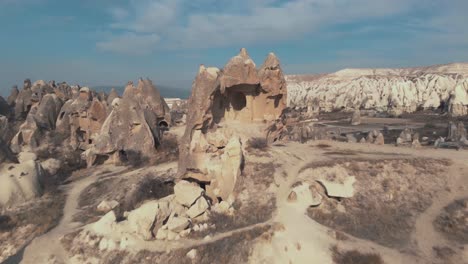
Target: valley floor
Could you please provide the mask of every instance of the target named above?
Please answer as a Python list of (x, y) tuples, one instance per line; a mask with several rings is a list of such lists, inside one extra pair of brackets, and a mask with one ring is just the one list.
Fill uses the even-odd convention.
[[(176, 162), (141, 168), (102, 166), (82, 171), (63, 188), (66, 198), (62, 219), (56, 227), (31, 242), (18, 254), (5, 263), (241, 263), (468, 263), (468, 207), (468, 151), (460, 151), (428, 148), (420, 149), (327, 141), (310, 141), (303, 144), (293, 142), (274, 145), (263, 150), (257, 149), (247, 151), (244, 173), (236, 188), (239, 202), (235, 207), (234, 215), (226, 218), (213, 216), (207, 221), (212, 228), (200, 234), (194, 234), (176, 241), (142, 241), (125, 249), (99, 250), (97, 245), (76, 242), (80, 231), (100, 216), (78, 217), (88, 215), (89, 211), (104, 198), (113, 197), (119, 201), (120, 193), (128, 192), (121, 187), (136, 182), (148, 176), (173, 175), (177, 168)], [(326, 192), (316, 180), (322, 176), (341, 173), (355, 177), (354, 196), (350, 198), (328, 198)], [(305, 182), (316, 188), (323, 198), (320, 206), (314, 207), (288, 201), (291, 189), (299, 183)], [(85, 203), (82, 196), (85, 190), (95, 194), (90, 187), (101, 181), (107, 185), (94, 201)], [(194, 248), (197, 256), (190, 258), (186, 254)], [(105, 238), (119, 240), (110, 234)], [(462, 206), (454, 207), (457, 202)]]

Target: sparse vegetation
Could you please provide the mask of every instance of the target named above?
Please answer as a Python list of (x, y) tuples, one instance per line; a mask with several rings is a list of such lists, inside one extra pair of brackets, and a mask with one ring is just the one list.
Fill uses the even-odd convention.
[(254, 137), (256, 138), (251, 138), (248, 142), (248, 148), (250, 149), (254, 149), (262, 151), (265, 151), (269, 148), (267, 140), (264, 138)]
[[(403, 248), (409, 243), (410, 234), (414, 227), (416, 216), (424, 211), (431, 205), (434, 193), (445, 190), (444, 172), (447, 165), (445, 161), (425, 159), (401, 159), (394, 160), (365, 161), (361, 160), (338, 162), (334, 162), (334, 166), (343, 166), (352, 175), (356, 177), (358, 183), (354, 186), (356, 191), (354, 197), (342, 200), (330, 199), (324, 200), (319, 208), (309, 208), (308, 213), (310, 217), (322, 224), (357, 237), (371, 240), (388, 247)], [(337, 210), (338, 203), (345, 208), (345, 212)], [(309, 168), (317, 168), (309, 164)], [(418, 189), (413, 188), (418, 185)]]
[(446, 238), (450, 240), (459, 242), (463, 244), (468, 244), (468, 224), (466, 220), (468, 219), (468, 198), (455, 201), (443, 209), (440, 215), (434, 220), (433, 224), (436, 229), (443, 234)]
[(336, 264), (382, 264), (384, 263), (380, 255), (375, 253), (362, 253), (356, 250), (346, 251), (341, 251), (335, 246), (331, 248), (333, 260)]

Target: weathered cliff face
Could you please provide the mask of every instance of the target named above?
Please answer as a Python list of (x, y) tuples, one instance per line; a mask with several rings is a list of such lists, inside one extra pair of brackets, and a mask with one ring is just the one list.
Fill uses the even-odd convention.
[[(313, 101), (318, 101), (321, 110), (326, 111), (345, 108), (377, 109), (384, 111), (389, 110), (397, 112), (412, 112), (419, 108), (435, 109), (440, 108), (449, 111), (456, 116), (467, 112), (468, 104), (468, 99), (466, 95), (468, 88), (468, 64), (451, 64), (447, 65), (418, 68), (398, 69), (345, 69), (332, 74), (310, 75), (292, 75), (286, 76), (289, 95), (288, 105), (306, 107)], [(449, 104), (454, 106), (449, 108)]]

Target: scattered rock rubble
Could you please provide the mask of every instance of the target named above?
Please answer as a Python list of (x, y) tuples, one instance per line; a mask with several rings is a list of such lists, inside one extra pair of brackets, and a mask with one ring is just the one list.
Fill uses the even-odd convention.
[[(117, 217), (113, 209), (117, 209), (118, 205), (117, 201), (104, 201), (97, 207), (102, 211), (109, 211), (100, 220), (86, 227), (83, 232), (88, 233), (90, 231), (102, 236), (99, 245), (100, 250), (124, 249), (127, 245), (135, 242), (135, 239), (152, 240), (178, 240), (188, 236), (192, 232), (200, 232), (214, 227), (205, 223), (209, 218), (210, 211), (211, 205), (210, 199), (205, 196), (205, 191), (196, 184), (181, 179), (174, 187), (175, 194), (156, 200), (147, 201), (133, 211), (123, 213), (124, 219), (117, 222)], [(232, 205), (224, 201), (218, 204), (215, 211), (218, 213), (228, 214), (232, 214)], [(123, 240), (110, 242), (106, 236), (118, 234)]]

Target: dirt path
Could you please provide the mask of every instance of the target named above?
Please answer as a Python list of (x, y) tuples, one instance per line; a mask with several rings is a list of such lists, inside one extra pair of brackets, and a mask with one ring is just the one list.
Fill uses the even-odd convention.
[(60, 263), (62, 263), (67, 259), (67, 255), (60, 242), (61, 237), (66, 234), (71, 232), (82, 225), (79, 223), (73, 222), (73, 216), (79, 212), (78, 203), (80, 193), (88, 186), (94, 182), (101, 176), (104, 176), (122, 172), (126, 169), (123, 167), (112, 167), (112, 171), (102, 175), (103, 171), (111, 169), (110, 167), (104, 166), (96, 170), (90, 176), (78, 180), (63, 187), (63, 191), (67, 194), (65, 205), (63, 211), (63, 217), (58, 225), (53, 229), (47, 233), (35, 239), (25, 248), (23, 257), (21, 263), (27, 264), (46, 263), (50, 261), (52, 256)]
[[(399, 148), (392, 146), (378, 146), (367, 144), (354, 144), (325, 141), (308, 144), (289, 144), (284, 147), (274, 149), (274, 155), (282, 166), (288, 177), (275, 176), (275, 181), (278, 187), (277, 192), (277, 214), (273, 222), (284, 225), (284, 231), (275, 232), (272, 242), (257, 246), (252, 257), (252, 263), (310, 263), (311, 258), (317, 263), (333, 263), (330, 250), (331, 246), (336, 245), (343, 250), (358, 250), (362, 252), (374, 252), (379, 254), (386, 263), (429, 263), (434, 261), (433, 247), (444, 243), (445, 239), (433, 229), (432, 223), (443, 207), (466, 194), (468, 179), (468, 169), (465, 164), (468, 156), (468, 152), (447, 150)], [(369, 240), (357, 238), (347, 234), (348, 238), (346, 241), (336, 240), (333, 235), (336, 231), (324, 226), (309, 218), (305, 213), (305, 208), (296, 207), (286, 202), (291, 185), (298, 181), (299, 171), (307, 163), (338, 158), (322, 154), (331, 150), (336, 152), (343, 151), (352, 151), (355, 158), (376, 159), (385, 159), (401, 157), (410, 158), (429, 158), (450, 159), (453, 163), (448, 174), (448, 187), (453, 191), (449, 192), (441, 192), (439, 196), (434, 198), (432, 206), (418, 217), (412, 239), (417, 242), (417, 255), (400, 251), (396, 249), (386, 247)], [(330, 145), (330, 149), (320, 150), (311, 146), (322, 143)]]
[(468, 175), (466, 165), (457, 163), (454, 163), (451, 167), (448, 173), (448, 187), (452, 191), (448, 192), (441, 192), (438, 196), (433, 199), (433, 204), (425, 211), (420, 215), (416, 221), (415, 230), (413, 234), (413, 239), (418, 242), (418, 247), (424, 257), (430, 260), (433, 256), (433, 247), (436, 246), (448, 245), (451, 243), (445, 239), (446, 238), (434, 229), (433, 222), (446, 206), (458, 199), (467, 197), (468, 181)]

